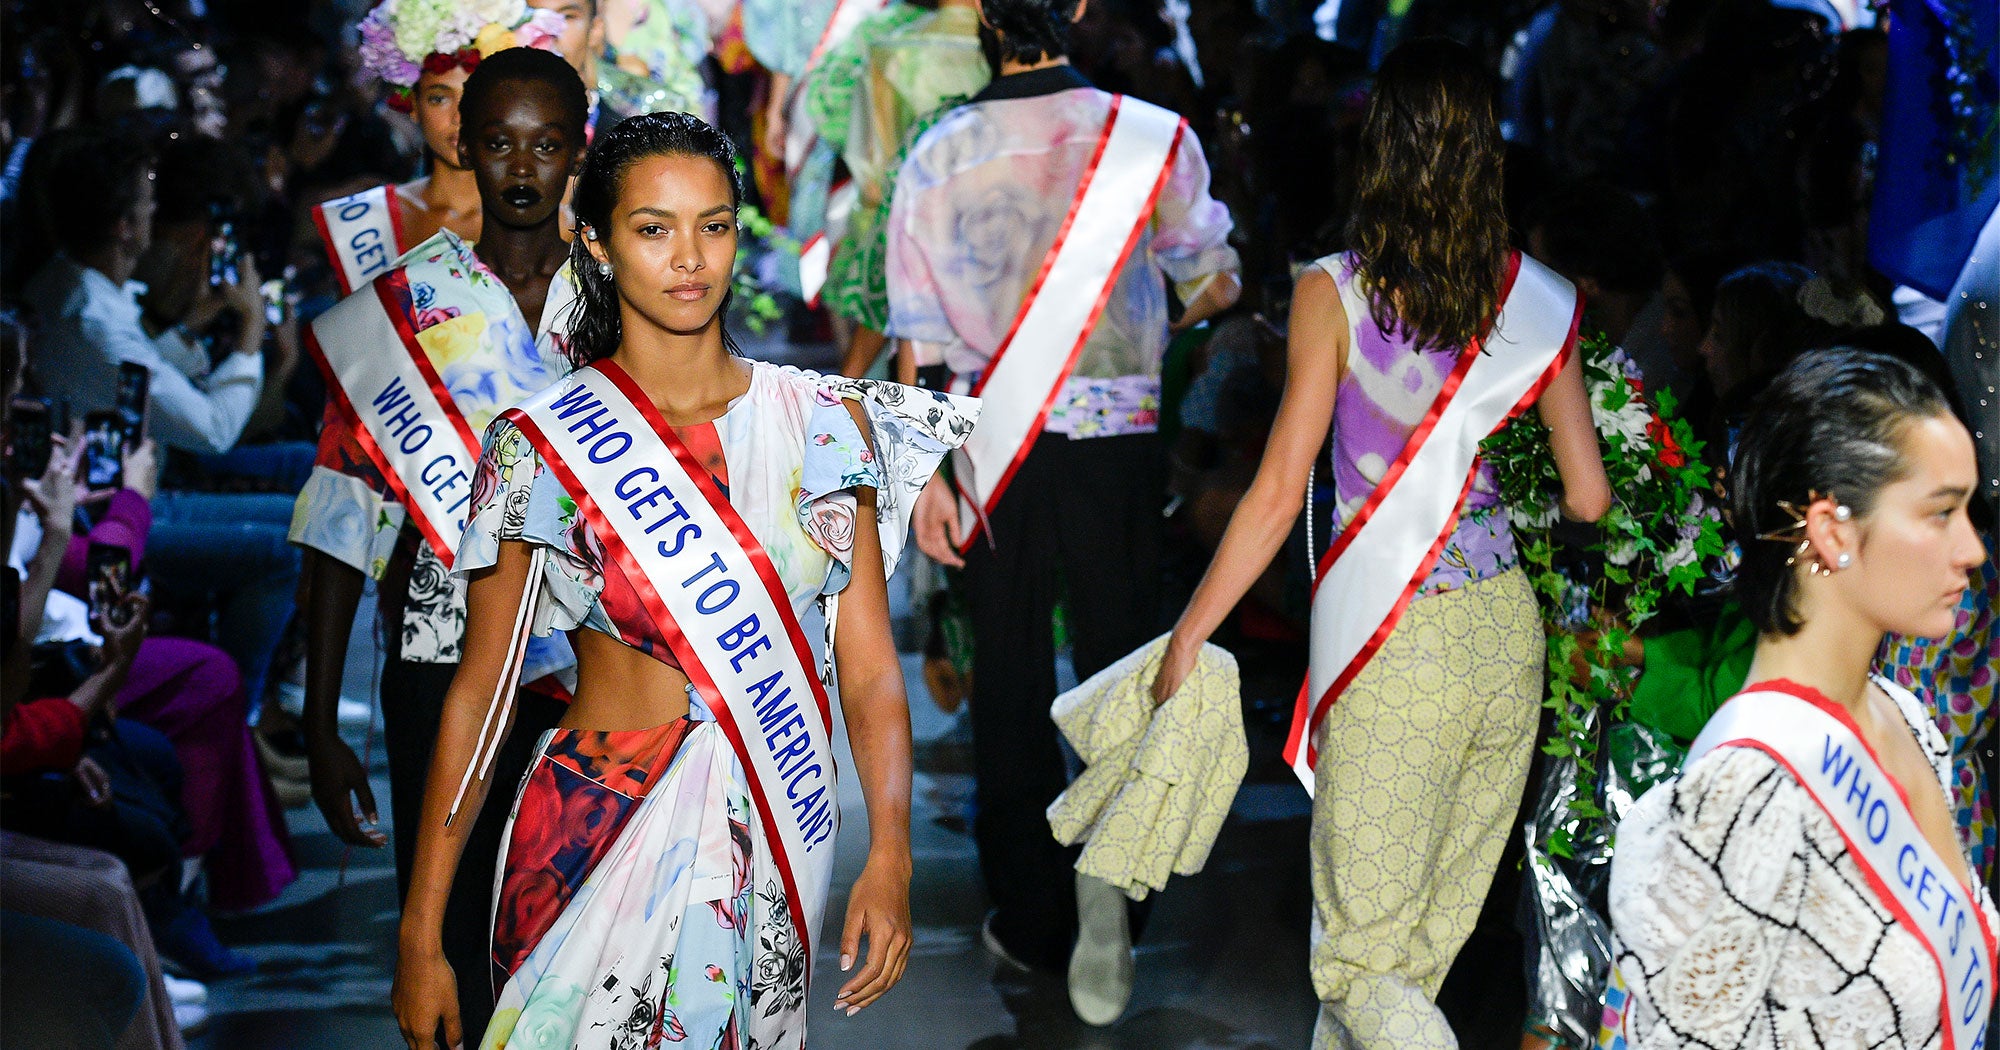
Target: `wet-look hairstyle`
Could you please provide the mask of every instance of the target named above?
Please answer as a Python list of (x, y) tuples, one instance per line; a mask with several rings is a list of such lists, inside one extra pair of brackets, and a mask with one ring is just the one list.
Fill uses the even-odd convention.
[(1473, 51), (1445, 37), (1426, 37), (1400, 45), (1379, 69), (1361, 134), (1355, 199), (1345, 238), (1357, 257), (1374, 318), (1386, 331), (1395, 332), (1422, 348), (1455, 351), (1483, 335), (1497, 311), (1509, 255), (1507, 221), (1502, 198), (1502, 143), (1495, 113), (1495, 88)]
[(981, 7), (983, 24), (998, 34), (996, 57), (1024, 63), (1034, 63), (1067, 55), (1072, 17), (1078, 8), (1079, 0), (983, 0)]
[(1871, 513), (1883, 488), (1907, 475), (1903, 433), (1912, 421), (1950, 415), (1950, 407), (1939, 387), (1914, 366), (1889, 355), (1848, 347), (1807, 352), (1784, 369), (1760, 395), (1742, 433), (1729, 488), (1730, 517), (1743, 554), (1734, 582), (1742, 609), (1761, 633), (1791, 635), (1804, 626), (1796, 608), (1796, 568), (1791, 562), (1804, 538), (1804, 528), (1784, 504), (1803, 514), (1815, 496), (1834, 499), (1860, 519)]
[[(571, 245), (571, 265), (579, 284), (579, 296), (571, 311), (566, 356), (579, 368), (612, 355), (622, 340), (619, 300), (613, 276), (602, 274), (587, 248), (586, 229), (608, 239), (613, 213), (630, 167), (642, 159), (659, 156), (704, 157), (719, 165), (730, 185), (732, 208), (740, 208), (743, 192), (733, 143), (724, 133), (697, 117), (677, 111), (637, 115), (599, 132), (585, 156), (574, 186), (572, 204), (577, 226)], [(726, 293), (718, 309), (717, 324), (725, 323), (733, 291)], [(722, 329), (724, 343), (731, 354), (741, 354), (726, 327)]]

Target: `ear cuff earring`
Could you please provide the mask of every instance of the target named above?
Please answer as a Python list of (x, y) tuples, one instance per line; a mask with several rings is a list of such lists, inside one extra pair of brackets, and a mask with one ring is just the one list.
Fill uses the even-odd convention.
[[(1760, 540), (1796, 544), (1786, 563), (1791, 567), (1812, 548), (1812, 542), (1806, 535), (1807, 520), (1805, 510), (1788, 500), (1778, 500), (1776, 505), (1792, 519), (1792, 523), (1782, 528), (1759, 534), (1756, 538)], [(1809, 490), (1806, 508), (1823, 498), (1834, 499), (1836, 503), (1833, 516), (1836, 521), (1844, 523), (1852, 520), (1853, 513), (1850, 507), (1840, 503), (1832, 493), (1821, 494), (1815, 490)], [(1834, 572), (1848, 567), (1852, 561), (1850, 553), (1841, 553), (1831, 568), (1820, 561), (1809, 565), (1809, 572), (1816, 576), (1829, 576)]]

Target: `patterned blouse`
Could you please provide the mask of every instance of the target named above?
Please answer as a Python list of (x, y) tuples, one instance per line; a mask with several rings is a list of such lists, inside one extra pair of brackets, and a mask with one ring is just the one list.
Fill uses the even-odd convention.
[[(857, 487), (877, 491), (877, 521), (887, 570), (892, 571), (902, 548), (917, 495), (947, 451), (963, 443), (976, 417), (976, 401), (886, 382), (828, 377), (786, 366), (754, 361), (751, 387), (713, 422), (728, 480), (727, 497), (768, 554), (794, 608), (801, 617), (815, 599), (841, 591), (851, 575)], [(496, 563), (501, 540), (521, 539), (551, 548), (533, 632), (537, 636), (582, 627), (602, 632), (649, 653), (664, 650), (664, 640), (651, 635), (636, 592), (580, 514), (574, 500), (545, 466), (525, 435), (503, 417), (490, 426), (474, 487), (474, 508), (452, 572), (459, 577)], [(850, 399), (860, 405), (873, 433), (866, 441), (845, 404)]]
[[(1094, 88), (1066, 66), (1003, 76), (922, 134), (895, 177), (887, 240), (889, 335), (940, 348), (943, 363), (962, 376), (982, 371), (1005, 336), (1065, 218), (1105, 127), (1114, 95)], [(1227, 208), (1209, 195), (1210, 170), (1195, 135), (1182, 135), (1153, 211), (1078, 359), (1072, 376), (1091, 379), (1146, 378), (1155, 396), (1168, 334), (1167, 279), (1187, 302), (1214, 276), (1241, 268), (1229, 238), (1234, 226)]]
[[(1640, 799), (1621, 822), (1609, 893), (1615, 959), (1631, 987), (1626, 1032), (1632, 1049), (1690, 1046), (1937, 1048), (1942, 1045), (1938, 967), (1916, 936), (1895, 922), (1853, 859), (1835, 823), (1777, 760), (1761, 750), (1738, 747), (1713, 751)], [(1894, 684), (1878, 678), (1930, 761), (1940, 789), (1948, 789), (1952, 754), (1919, 699)], [(1973, 889), (1990, 922), (1994, 912), (1982, 881)]]
[[(475, 431), (483, 429), (500, 411), (552, 384), (569, 368), (560, 351), (559, 315), (575, 293), (552, 288), (539, 327), (531, 330), (508, 289), (475, 255), (471, 246), (446, 230), (410, 251), (386, 277), (423, 350), (452, 396), (453, 403)], [(465, 615), (463, 584), (454, 582), (428, 543), (422, 541), (387, 483), (363, 451), (347, 418), (329, 401), (314, 468), (296, 502), (289, 537), (292, 542), (316, 550), (381, 581), (394, 565), (409, 567), (408, 590), (402, 613), (400, 658), (414, 663), (458, 662)], [(522, 679), (529, 682), (573, 663), (566, 645), (532, 650)], [(574, 282), (566, 265), (554, 280)]]
[[(1333, 529), (1335, 536), (1353, 519), (1423, 419), (1458, 360), (1458, 354), (1419, 349), (1399, 333), (1387, 332), (1374, 320), (1351, 253), (1323, 257), (1315, 263), (1333, 277), (1346, 311), (1350, 346), (1346, 371), (1336, 393), (1332, 456), (1335, 494)], [(1459, 521), (1417, 595), (1421, 597), (1455, 589), (1511, 569), (1518, 560), (1508, 516), (1498, 498), (1493, 469), (1482, 458), (1460, 509)]]

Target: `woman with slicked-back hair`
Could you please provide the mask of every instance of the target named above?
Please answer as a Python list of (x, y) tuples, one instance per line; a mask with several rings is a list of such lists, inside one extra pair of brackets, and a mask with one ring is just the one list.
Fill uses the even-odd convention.
[(1609, 889), (1615, 971), (1606, 1004), (1608, 1027), (1628, 1046), (1974, 1048), (1983, 1045), (1995, 990), (1995, 916), (1984, 882), (1972, 869), (1949, 802), (1953, 755), (1923, 699), (1874, 670), (1885, 635), (1941, 639), (1954, 631), (1962, 597), (1986, 554), (1969, 508), (1980, 482), (1972, 441), (1941, 389), (1914, 366), (1885, 354), (1845, 347), (1809, 352), (1791, 363), (1759, 394), (1745, 422), (1730, 477), (1729, 512), (1743, 550), (1734, 585), (1759, 638), (1745, 687), (1711, 716), (1678, 775), (1642, 796), (1620, 823)]
[(1456, 1040), (1432, 1001), (1478, 915), (1519, 801), (1532, 750), (1543, 683), (1543, 630), (1490, 469), (1477, 455), (1481, 440), (1532, 405), (1548, 426), (1569, 517), (1593, 521), (1609, 507), (1609, 491), (1574, 348), (1580, 303), (1570, 283), (1508, 246), (1492, 88), (1474, 54), (1449, 40), (1425, 39), (1402, 45), (1382, 64), (1364, 127), (1348, 252), (1321, 259), (1299, 278), (1293, 302), (1286, 389), (1262, 465), (1169, 643), (1153, 692), (1165, 700), (1188, 674), (1200, 646), (1269, 564), (1300, 512), (1315, 458), (1331, 430), (1335, 504), (1332, 543), (1320, 565), (1311, 612), (1311, 666), (1285, 755), (1315, 796), (1310, 850), (1316, 918), (1310, 968), (1322, 1006), (1314, 1046), (1338, 1046), (1342, 1031), (1367, 1050), (1456, 1047)]
[[(575, 183), (571, 263), (581, 282), (566, 349), (576, 372), (494, 420), (470, 492), (470, 517), (452, 571), (468, 581), (464, 657), (448, 695), (426, 795), (393, 999), (411, 1050), (460, 1041), (454, 982), (492, 980), (500, 999), (481, 1046), (686, 1045), (798, 1050), (806, 1042), (806, 1001), (839, 822), (829, 687), (836, 682), (868, 817), (869, 858), (850, 890), (837, 953), (846, 976), (833, 1006), (852, 1015), (899, 981), (909, 953), (911, 739), (905, 697), (889, 624), (886, 578), (901, 548), (910, 504), (941, 458), (969, 433), (974, 402), (885, 383), (833, 379), (738, 357), (725, 327), (741, 200), (734, 148), (719, 130), (685, 113), (635, 116), (596, 136)], [(512, 720), (511, 700), (526, 639), (569, 631), (577, 658), (575, 697), (559, 726), (540, 739), (505, 832), (488, 972), (456, 972), (434, 948), (438, 912)], [(827, 664), (814, 660), (799, 621), (816, 601), (825, 611)]]

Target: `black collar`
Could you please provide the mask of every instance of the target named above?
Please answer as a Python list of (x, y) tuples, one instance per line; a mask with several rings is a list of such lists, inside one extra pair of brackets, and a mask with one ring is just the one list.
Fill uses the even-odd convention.
[(1092, 86), (1086, 78), (1069, 65), (1059, 65), (1018, 73), (995, 78), (969, 101), (975, 103), (1006, 99), (1028, 98), (1052, 94), (1067, 90)]

